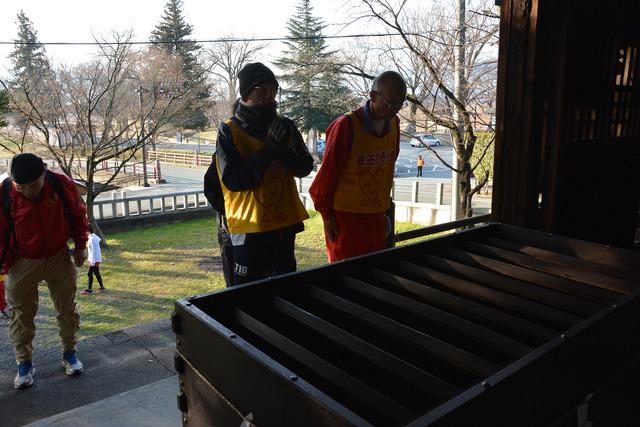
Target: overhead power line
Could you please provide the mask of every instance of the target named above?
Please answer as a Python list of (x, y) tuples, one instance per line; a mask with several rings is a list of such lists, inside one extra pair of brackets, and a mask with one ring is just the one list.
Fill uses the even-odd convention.
[[(89, 42), (33, 42), (11, 41), (0, 41), (0, 45), (33, 45), (84, 46), (112, 44), (135, 45), (158, 44), (185, 44), (196, 43), (200, 44), (232, 42), (246, 42), (285, 41), (306, 40), (329, 39), (341, 39), (371, 37), (379, 37), (400, 36), (400, 33), (377, 33), (373, 34), (359, 34), (320, 36), (288, 37), (269, 37), (247, 38), (226, 38), (195, 40), (186, 40), (166, 42), (146, 40), (142, 41), (107, 41), (101, 42), (97, 41)], [(405, 33), (405, 35), (414, 36), (419, 36), (422, 34), (412, 33)]]

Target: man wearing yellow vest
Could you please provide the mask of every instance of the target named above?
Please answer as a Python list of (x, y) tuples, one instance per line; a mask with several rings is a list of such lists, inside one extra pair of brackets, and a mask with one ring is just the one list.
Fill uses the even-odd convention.
[(328, 258), (331, 262), (383, 249), (386, 229), (385, 212), (390, 207), (390, 193), (393, 182), (395, 164), (399, 151), (399, 120), (396, 114), (405, 105), (406, 93), (406, 84), (398, 72), (386, 71), (375, 78), (370, 93), (370, 99), (361, 107), (338, 118), (327, 128), (326, 135), (327, 142), (322, 165), (311, 186), (310, 193), (316, 209), (323, 217)]
[(299, 132), (291, 120), (277, 114), (275, 98), (278, 90), (278, 83), (273, 72), (261, 63), (249, 63), (238, 74), (240, 97), (233, 117), (221, 124), (218, 135), (216, 157), (219, 178), (224, 200), (225, 213), (235, 261), (233, 283), (235, 285), (297, 270), (294, 252), (295, 235), (304, 229), (303, 221), (309, 217), (300, 200), (294, 178), (307, 176), (313, 167), (313, 161)]

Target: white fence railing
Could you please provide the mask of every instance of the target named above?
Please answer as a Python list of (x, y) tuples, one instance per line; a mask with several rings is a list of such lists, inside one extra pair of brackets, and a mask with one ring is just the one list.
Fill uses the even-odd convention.
[[(438, 205), (451, 205), (451, 183), (414, 180), (395, 180), (392, 189), (391, 196), (394, 201), (399, 201), (417, 203), (428, 203)], [(296, 178), (298, 186), (299, 193), (308, 193), (309, 189), (313, 180), (312, 178)]]
[(173, 193), (131, 197), (127, 197), (125, 192), (121, 193), (112, 193), (112, 200), (94, 200), (93, 210), (95, 218), (98, 220), (121, 218), (144, 215), (176, 212), (203, 208), (209, 206), (203, 192), (199, 191)]
[[(202, 191), (195, 191), (144, 196), (127, 197), (126, 192), (112, 192), (112, 200), (99, 200), (94, 203), (94, 213), (97, 219), (102, 219), (142, 214), (159, 213), (167, 211), (187, 209), (197, 207), (207, 207), (208, 203)], [(450, 204), (451, 196), (450, 187), (441, 182), (435, 183), (426, 183), (415, 181), (402, 181), (395, 183), (391, 193), (393, 201), (400, 202), (407, 202), (421, 204), (430, 204), (438, 206)], [(307, 178), (296, 178), (296, 185), (299, 192), (306, 205), (312, 206), (310, 200), (306, 200), (311, 180)]]

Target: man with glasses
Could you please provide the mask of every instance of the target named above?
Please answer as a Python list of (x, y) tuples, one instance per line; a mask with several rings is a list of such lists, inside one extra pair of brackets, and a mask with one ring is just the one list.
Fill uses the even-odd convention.
[[(63, 351), (62, 364), (67, 375), (78, 375), (84, 370), (76, 355), (76, 347), (79, 318), (75, 305), (77, 270), (85, 261), (88, 227), (85, 205), (73, 181), (65, 175), (47, 171), (42, 159), (32, 153), (23, 153), (15, 156), (11, 161), (10, 177), (2, 185), (2, 211), (0, 215), (0, 248), (2, 271), (7, 273), (5, 286), (7, 301), (12, 310), (9, 333), (18, 366), (18, 372), (14, 380), (15, 389), (27, 388), (32, 385), (35, 371), (32, 356), (33, 350), (32, 341), (35, 335), (35, 318), (38, 307), (38, 283), (45, 281), (49, 289), (57, 314), (57, 320)], [(72, 259), (66, 244), (71, 237), (74, 241), (75, 247)]]
[(301, 135), (291, 120), (277, 114), (275, 98), (278, 92), (278, 83), (273, 72), (261, 63), (250, 63), (243, 67), (238, 74), (240, 98), (236, 104), (234, 115), (220, 126), (217, 141), (216, 157), (218, 176), (224, 200), (224, 210), (230, 238), (233, 248), (234, 265), (233, 286), (251, 281), (296, 270), (294, 247), (296, 234), (304, 229), (303, 224), (308, 215), (300, 200), (294, 178), (307, 176), (313, 167), (313, 159), (307, 150)]
[(370, 93), (370, 98), (363, 106), (336, 119), (326, 130), (326, 146), (322, 165), (311, 186), (310, 193), (316, 210), (320, 212), (323, 218), (328, 258), (331, 262), (383, 249), (386, 232), (385, 212), (390, 206), (390, 195), (399, 148), (399, 121), (397, 114), (406, 102), (406, 83), (398, 73), (386, 70), (374, 79)]

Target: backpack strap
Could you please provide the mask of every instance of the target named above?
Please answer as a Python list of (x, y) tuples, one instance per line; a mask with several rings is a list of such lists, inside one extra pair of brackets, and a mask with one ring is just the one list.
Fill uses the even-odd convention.
[(2, 186), (1, 190), (2, 194), (2, 208), (7, 221), (12, 222), (11, 211), (11, 202), (10, 193), (12, 186), (12, 180), (9, 176), (2, 181)]
[(9, 232), (7, 233), (0, 261), (0, 269), (3, 268), (9, 248), (12, 235), (15, 243), (16, 239), (13, 219), (11, 213), (11, 199), (10, 194), (12, 186), (12, 179), (8, 177), (2, 181), (1, 190), (1, 196), (2, 208), (4, 215), (9, 227)]
[(54, 191), (58, 194), (62, 201), (63, 205), (63, 212), (65, 216), (69, 219), (69, 212), (67, 200), (61, 185), (55, 173), (48, 170), (46, 170), (45, 174), (45, 178)]
[(224, 198), (219, 178), (217, 162), (217, 153), (214, 153), (212, 157), (212, 161), (204, 176), (204, 194), (207, 199), (216, 212), (223, 216), (225, 215)]

